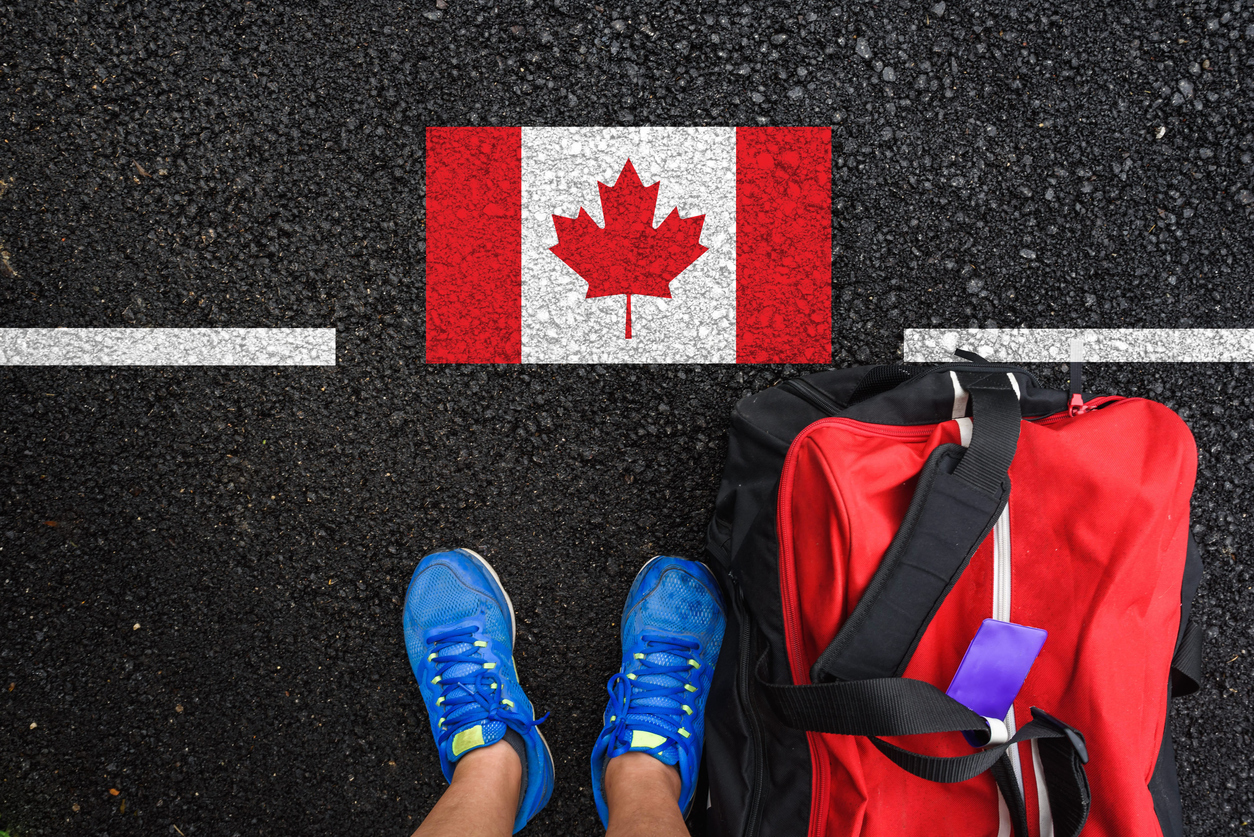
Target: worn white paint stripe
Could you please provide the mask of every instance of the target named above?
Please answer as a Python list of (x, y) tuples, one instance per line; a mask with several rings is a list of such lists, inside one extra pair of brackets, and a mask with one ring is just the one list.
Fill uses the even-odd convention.
[(952, 362), (954, 348), (973, 351), (991, 361), (1025, 363), (1068, 362), (1072, 355), (1071, 340), (1083, 340), (1083, 358), (1087, 362), (1254, 362), (1254, 329), (905, 329), (903, 359), (907, 362)]
[(74, 365), (115, 366), (334, 366), (336, 362), (336, 330), (332, 328), (133, 328), (0, 328), (0, 365), (45, 366)]

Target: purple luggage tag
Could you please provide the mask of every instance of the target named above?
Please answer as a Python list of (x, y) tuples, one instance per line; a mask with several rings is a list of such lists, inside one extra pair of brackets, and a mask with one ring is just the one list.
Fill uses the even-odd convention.
[(992, 619), (985, 619), (968, 648), (947, 690), (946, 694), (990, 721), (990, 740), (981, 741), (978, 733), (963, 732), (964, 737), (974, 748), (1005, 742), (1009, 736), (1003, 722), (1021, 688), (1047, 637), (1045, 630)]

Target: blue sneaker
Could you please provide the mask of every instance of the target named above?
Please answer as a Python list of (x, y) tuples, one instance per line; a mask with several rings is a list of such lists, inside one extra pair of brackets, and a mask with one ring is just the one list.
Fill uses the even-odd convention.
[(548, 801), (554, 785), (554, 764), (547, 744), (537, 727), (533, 708), (520, 686), (513, 661), (515, 626), (513, 607), (494, 570), (482, 557), (466, 548), (426, 555), (415, 569), (407, 594), (403, 623), (407, 654), (424, 700), (446, 780), (451, 781), (455, 764), (466, 752), (498, 742), (511, 730), (510, 742), (523, 756), (522, 792), (513, 830), (518, 832)]
[(644, 564), (629, 591), (622, 618), (622, 662), (620, 671), (611, 677), (607, 686), (610, 696), (601, 732), (593, 749), (591, 760), (594, 799), (603, 824), (608, 828), (608, 812), (604, 791), (604, 776), (608, 760), (631, 751), (647, 752), (664, 763), (677, 767), (683, 784), (678, 806), (686, 816), (693, 801), (704, 735), (704, 709), (725, 626), (722, 598), (717, 581), (703, 564), (678, 558), (659, 556)]

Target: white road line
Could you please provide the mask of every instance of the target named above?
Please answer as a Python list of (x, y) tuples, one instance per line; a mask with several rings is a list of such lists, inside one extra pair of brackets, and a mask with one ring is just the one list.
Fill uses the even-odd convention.
[(902, 358), (906, 362), (948, 362), (954, 360), (953, 352), (955, 348), (971, 350), (991, 361), (1024, 363), (1033, 362), (1068, 362), (1072, 355), (1071, 340), (1083, 340), (1083, 357), (1086, 362), (1254, 362), (1254, 329), (905, 329)]
[(59, 366), (63, 365), (128, 366), (334, 366), (336, 362), (336, 330), (331, 328), (0, 328), (0, 366)]

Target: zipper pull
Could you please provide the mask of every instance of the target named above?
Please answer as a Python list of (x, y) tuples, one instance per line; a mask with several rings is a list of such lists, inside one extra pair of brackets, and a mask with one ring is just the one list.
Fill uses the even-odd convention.
[(1082, 368), (1084, 357), (1084, 341), (1082, 337), (1070, 340), (1070, 396), (1068, 404), (1068, 412), (1071, 417), (1088, 412), (1093, 408), (1085, 405), (1082, 392), (1083, 384), (1083, 377)]

